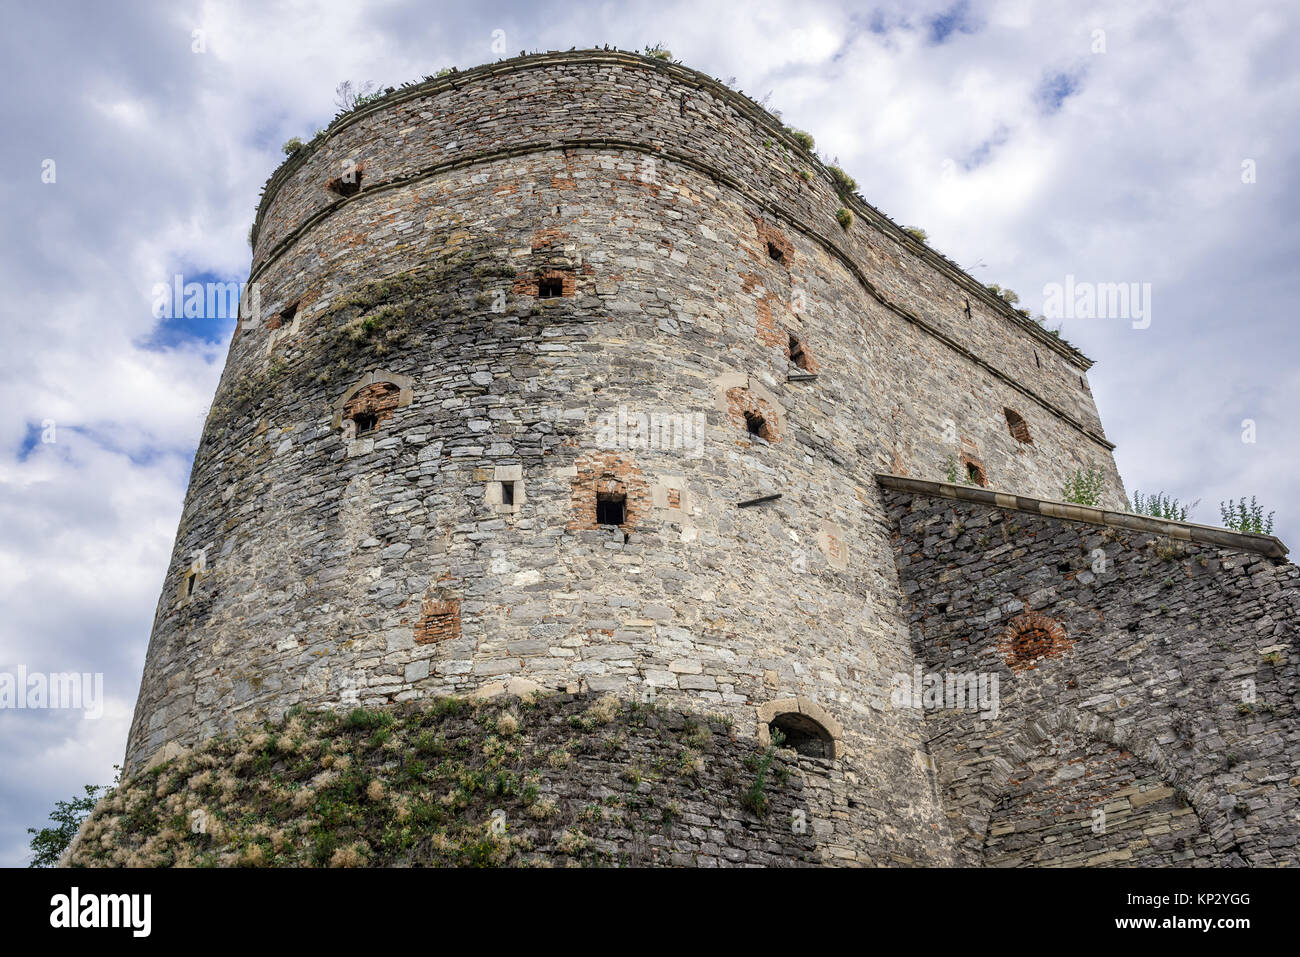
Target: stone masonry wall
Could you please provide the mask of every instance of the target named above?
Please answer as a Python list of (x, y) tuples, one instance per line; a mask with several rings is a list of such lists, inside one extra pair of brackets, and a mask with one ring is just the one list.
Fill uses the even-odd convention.
[[(664, 696), (729, 714), (742, 735), (762, 734), (756, 710), (775, 702), (808, 701), (839, 728), (835, 783), (809, 821), (827, 858), (845, 862), (947, 862), (952, 855), (919, 720), (889, 707), (889, 676), (913, 669), (913, 649), (900, 611), (888, 516), (872, 475), (885, 468), (938, 478), (948, 457), (979, 460), (992, 484), (1052, 496), (1077, 467), (1101, 466), (1116, 497), (1120, 481), (1081, 378), (1087, 360), (981, 298), (976, 285), (855, 200), (837, 198), (824, 171), (742, 98), (693, 72), (626, 55), (589, 53), (531, 59), (438, 82), (362, 110), (275, 175), (260, 212), (253, 271), (262, 309), (240, 322), (196, 458), (170, 570), (159, 605), (127, 753), (128, 768), (242, 722), (274, 717), (288, 707), (372, 706), (506, 685)], [(360, 189), (345, 198), (328, 188), (345, 162), (361, 165)], [(598, 525), (592, 506), (625, 495), (622, 525)], [(1028, 422), (1032, 444), (1011, 435), (1003, 410), (1012, 407)], [(844, 201), (863, 212), (846, 233), (833, 218)], [(765, 419), (760, 435), (748, 432), (744, 411)], [(791, 362), (791, 334), (811, 361)]]
[(916, 490), (886, 477), (886, 500), (898, 530), (894, 547), (918, 664), (923, 674), (997, 676), (1000, 701), (987, 719), (955, 697), (925, 711), (927, 734), (957, 854), (964, 863), (1003, 866), (1022, 864), (1200, 866), (1296, 864), (1300, 857), (1300, 724), (1296, 717), (1297, 672), (1296, 617), (1300, 604), (1300, 567), (1256, 550), (1277, 548), (1276, 539), (1240, 535), (1237, 548), (1176, 538), (1196, 527), (1164, 522), (1171, 535), (1057, 518), (953, 497), (958, 490)]

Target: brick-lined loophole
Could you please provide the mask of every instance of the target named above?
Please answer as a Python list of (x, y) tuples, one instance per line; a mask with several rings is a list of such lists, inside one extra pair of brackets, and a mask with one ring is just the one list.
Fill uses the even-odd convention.
[(775, 243), (768, 241), (767, 248), (769, 257), (779, 263), (784, 263), (785, 257), (784, 252)]
[(791, 748), (801, 755), (822, 758), (831, 758), (834, 753), (834, 740), (829, 731), (813, 718), (799, 712), (787, 712), (778, 715), (768, 724), (769, 732), (779, 731), (784, 737), (783, 747)]
[(598, 492), (596, 502), (596, 525), (622, 526), (626, 520), (626, 494), (615, 492)]
[(803, 344), (794, 334), (789, 334), (789, 359), (798, 367), (807, 371), (813, 371), (811, 359)]
[(400, 386), (391, 382), (375, 382), (357, 392), (347, 403), (344, 408), (344, 417), (354, 422), (354, 434), (358, 436), (376, 431), (381, 424), (397, 409), (400, 399)]
[(540, 277), (538, 281), (538, 298), (555, 298), (562, 297), (564, 293), (563, 277), (554, 274)]
[(335, 178), (328, 183), (326, 188), (340, 196), (346, 197), (353, 195), (359, 191), (363, 173), (359, 167), (348, 173)]
[(1012, 409), (1004, 407), (1004, 414), (1010, 434), (1021, 444), (1032, 444), (1032, 439), (1027, 422), (1019, 413)]
[(747, 431), (752, 435), (767, 438), (767, 424), (764, 418), (756, 412), (747, 409), (743, 414), (745, 419)]
[(982, 466), (972, 461), (966, 461), (967, 478), (973, 484), (983, 487), (987, 486), (988, 482), (986, 473)]

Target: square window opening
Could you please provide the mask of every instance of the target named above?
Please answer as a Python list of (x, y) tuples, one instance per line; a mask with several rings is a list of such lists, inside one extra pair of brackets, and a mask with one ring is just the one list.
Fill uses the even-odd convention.
[(377, 417), (374, 413), (359, 412), (354, 415), (353, 419), (355, 426), (355, 434), (358, 436), (375, 431), (377, 424)]
[(749, 434), (761, 437), (765, 437), (765, 428), (766, 424), (764, 418), (756, 412), (749, 411), (745, 411), (744, 415), (747, 429)]
[(538, 297), (543, 299), (552, 298), (559, 298), (563, 296), (563, 278), (558, 276), (539, 277), (538, 286)]
[(515, 504), (515, 490), (513, 481), (503, 481), (501, 484), (501, 500), (503, 505), (512, 506)]
[(626, 521), (626, 495), (614, 493), (598, 493), (596, 505), (596, 517), (598, 525), (606, 526), (622, 526)]

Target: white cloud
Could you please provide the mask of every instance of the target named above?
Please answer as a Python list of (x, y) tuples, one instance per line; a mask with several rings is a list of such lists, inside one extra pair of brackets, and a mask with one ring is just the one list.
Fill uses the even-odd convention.
[[(1129, 487), (1204, 499), (1197, 518), (1216, 522), (1219, 498), (1253, 493), (1276, 509), (1284, 538), (1300, 534), (1293, 412), (1300, 400), (1290, 306), (1296, 299), (1297, 131), (1290, 122), (1300, 85), (1293, 61), (1298, 31), (1282, 9), (1262, 4), (1190, 5), (1122, 0), (1060, 6), (1014, 0), (970, 5), (973, 32), (954, 31), (935, 46), (928, 23), (954, 4), (753, 3), (522, 4), (489, 12), (461, 4), (188, 3), (158, 9), (86, 7), (75, 24), (44, 8), (12, 12), (0, 50), (25, 87), (3, 102), (6, 230), (0, 277), (7, 292), (0, 369), (0, 578), (0, 661), (50, 662), (49, 671), (99, 663), (112, 689), (115, 716), (87, 727), (60, 719), (20, 739), (0, 713), (12, 781), (0, 803), (0, 862), (17, 863), (23, 828), (117, 762), (198, 433), (225, 355), (224, 341), (162, 351), (140, 347), (154, 327), (149, 290), (178, 271), (245, 279), (248, 231), (260, 189), (290, 136), (308, 137), (332, 117), (334, 84), (345, 78), (390, 84), (493, 59), (492, 30), (506, 30), (507, 52), (613, 43), (627, 49), (663, 41), (685, 63), (769, 100), (857, 179), (864, 196), (901, 222), (925, 227), (936, 247), (1036, 306), (1044, 283), (1064, 278), (1154, 283), (1156, 322), (1141, 332), (1122, 321), (1068, 322), (1064, 333), (1100, 362), (1090, 378)], [(1042, 109), (1044, 81), (1065, 74), (1079, 85), (1054, 114)], [(52, 417), (61, 439), (19, 455), (31, 427)], [(1241, 444), (1239, 421), (1258, 419), (1259, 443)], [(40, 184), (40, 161), (57, 160), (58, 183)], [(1257, 160), (1259, 183), (1240, 183), (1242, 159)], [(1094, 29), (1106, 30), (1106, 53), (1090, 54)], [(191, 53), (193, 29), (205, 30), (206, 53)]]

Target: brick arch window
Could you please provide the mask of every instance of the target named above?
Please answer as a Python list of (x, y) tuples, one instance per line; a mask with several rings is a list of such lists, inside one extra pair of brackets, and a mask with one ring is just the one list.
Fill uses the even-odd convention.
[(1009, 432), (1018, 443), (1025, 444), (1034, 444), (1026, 420), (1016, 411), (1008, 407), (1004, 407), (1004, 414)]
[(376, 369), (368, 373), (341, 395), (333, 404), (333, 428), (344, 430), (345, 438), (350, 432), (354, 438), (363, 438), (373, 435), (400, 408), (410, 405), (413, 398), (412, 379), (408, 376)]
[(390, 418), (399, 405), (401, 389), (396, 383), (380, 381), (362, 388), (345, 404), (343, 416), (345, 421), (350, 420), (354, 425), (354, 435), (359, 438), (377, 431), (384, 421)]

